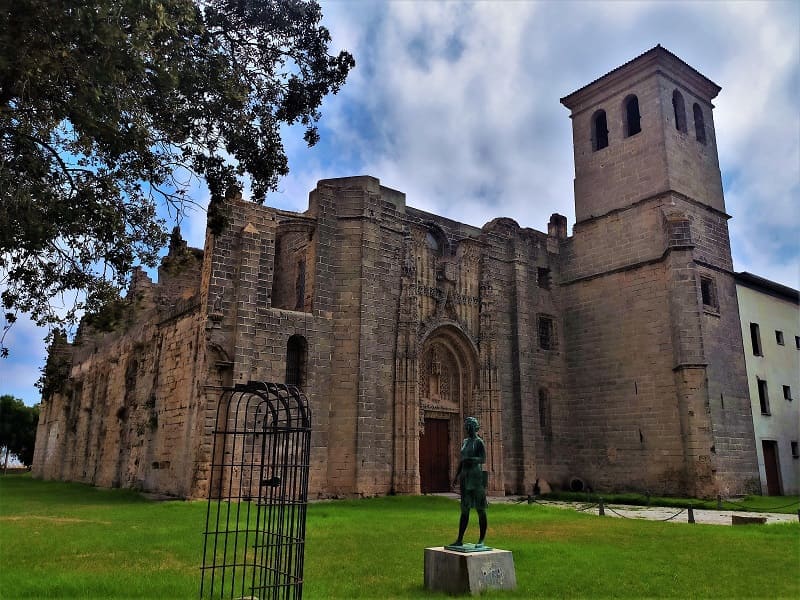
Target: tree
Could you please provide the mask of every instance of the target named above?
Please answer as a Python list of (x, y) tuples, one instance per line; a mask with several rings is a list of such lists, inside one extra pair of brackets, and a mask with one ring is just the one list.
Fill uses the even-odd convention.
[(10, 395), (1, 395), (0, 400), (0, 448), (5, 448), (5, 453), (3, 471), (5, 472), (10, 454), (15, 455), (20, 462), (27, 466), (32, 464), (39, 413), (39, 406), (27, 407), (23, 401)]
[[(330, 33), (320, 23), (322, 12), (315, 0), (0, 0), (0, 223), (0, 282), (6, 322), (12, 324), (18, 311), (29, 312), (37, 325), (72, 324), (81, 309), (94, 312), (116, 299), (135, 263), (154, 265), (167, 234), (155, 211), (160, 202), (180, 211), (195, 176), (204, 179), (210, 191), (209, 222), (218, 229), (225, 221), (219, 207), (226, 194), (240, 188), (246, 175), (251, 181), (252, 199), (261, 203), (289, 168), (280, 137), (281, 125), (301, 123), (309, 146), (318, 140), (319, 108), (325, 95), (339, 91), (355, 61), (347, 51), (329, 55)], [(54, 298), (79, 297), (65, 314), (54, 310)]]

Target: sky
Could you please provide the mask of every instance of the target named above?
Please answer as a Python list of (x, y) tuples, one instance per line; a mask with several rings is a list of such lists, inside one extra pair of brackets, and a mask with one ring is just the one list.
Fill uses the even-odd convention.
[[(567, 215), (570, 233), (574, 220), (572, 132), (569, 113), (558, 100), (659, 43), (723, 88), (715, 102), (714, 119), (735, 271), (747, 271), (796, 289), (800, 287), (800, 3), (775, 1), (545, 2), (343, 1), (322, 2), (325, 26), (332, 32), (332, 52), (349, 49), (358, 63), (338, 95), (326, 98), (321, 109), (320, 143), (308, 149), (297, 126), (284, 128), (283, 137), (291, 171), (266, 203), (286, 210), (305, 211), (309, 193), (322, 178), (372, 174), (384, 185), (404, 192), (409, 205), (479, 227), (500, 215), (513, 218), (522, 226), (545, 231), (551, 213)], [(21, 316), (6, 338), (12, 356), (0, 360), (0, 394), (11, 393), (32, 405), (40, 400), (34, 385), (45, 357), (44, 336), (48, 333)], [(206, 214), (199, 209), (181, 220), (182, 233), (191, 246), (203, 247)], [(202, 207), (207, 203), (207, 193), (198, 188), (193, 196)]]

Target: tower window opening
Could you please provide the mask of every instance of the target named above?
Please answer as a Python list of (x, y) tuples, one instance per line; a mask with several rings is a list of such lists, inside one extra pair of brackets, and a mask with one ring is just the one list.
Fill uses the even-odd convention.
[(672, 101), (675, 120), (675, 126), (677, 130), (686, 133), (687, 129), (686, 117), (684, 100), (682, 94), (676, 89), (673, 93)]
[(608, 131), (606, 114), (604, 110), (598, 110), (592, 118), (592, 146), (594, 151), (602, 149), (608, 146)]
[(702, 302), (705, 308), (717, 312), (719, 311), (719, 307), (715, 283), (713, 279), (708, 277), (701, 277), (700, 281)]
[(625, 119), (626, 129), (625, 133), (626, 137), (629, 137), (639, 133), (641, 130), (641, 118), (638, 100), (637, 96), (633, 95), (627, 97), (624, 103), (625, 113)]
[(699, 104), (694, 103), (693, 108), (693, 112), (696, 137), (697, 141), (703, 144), (706, 144), (706, 132), (704, 122), (703, 112)]

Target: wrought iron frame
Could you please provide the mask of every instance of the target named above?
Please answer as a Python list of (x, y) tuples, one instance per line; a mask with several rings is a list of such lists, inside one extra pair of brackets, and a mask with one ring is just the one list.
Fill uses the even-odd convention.
[(252, 381), (224, 390), (217, 409), (213, 438), (200, 593), (200, 598), (302, 598), (302, 593), (311, 432), (311, 413), (306, 396), (296, 386)]

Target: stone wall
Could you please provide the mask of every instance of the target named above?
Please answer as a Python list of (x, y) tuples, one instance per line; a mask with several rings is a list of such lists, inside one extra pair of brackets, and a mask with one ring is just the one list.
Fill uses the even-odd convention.
[(165, 259), (161, 269), (162, 286), (153, 286), (141, 271), (134, 277), (124, 322), (118, 323), (115, 330), (105, 333), (83, 326), (72, 349), (72, 367), (61, 391), (43, 402), (33, 472), (37, 477), (78, 481), (109, 487), (129, 487), (154, 490), (177, 496), (195, 495), (200, 466), (197, 462), (198, 430), (202, 415), (200, 396), (204, 374), (198, 369), (204, 349), (203, 320), (200, 315), (198, 289), (201, 256), (182, 247)]

